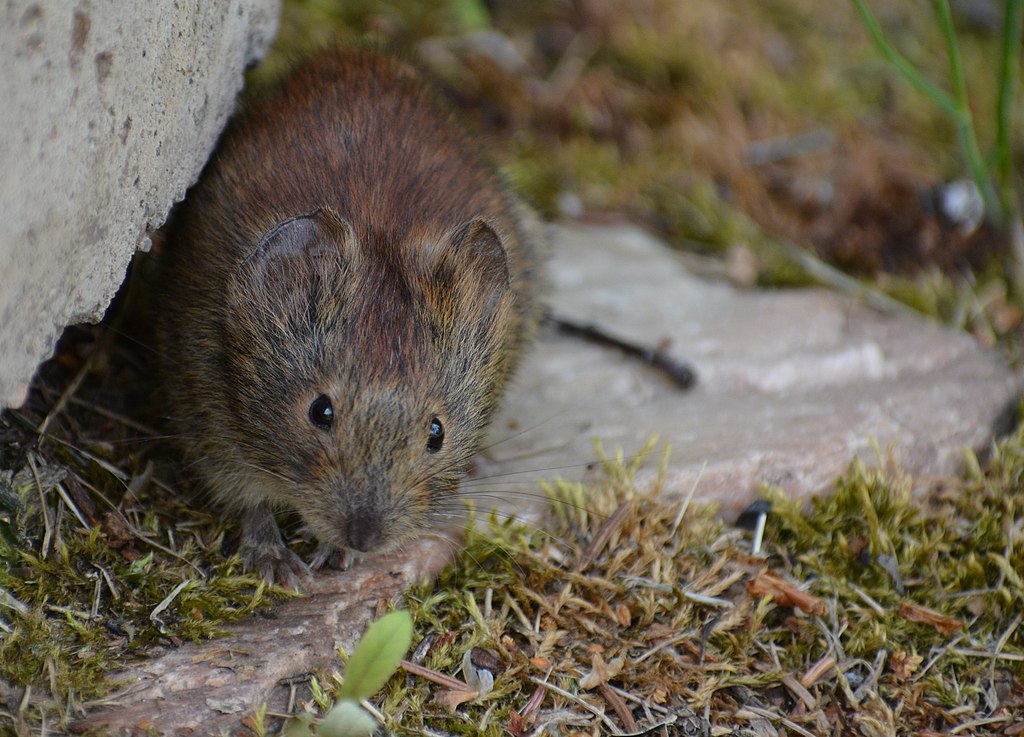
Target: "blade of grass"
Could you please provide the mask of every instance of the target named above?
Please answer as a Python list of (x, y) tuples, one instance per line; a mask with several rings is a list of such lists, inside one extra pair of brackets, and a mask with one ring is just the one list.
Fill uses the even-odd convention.
[(980, 150), (969, 104), (965, 79), (951, 12), (948, 0), (935, 0), (935, 11), (946, 47), (955, 111), (953, 117), (956, 127), (958, 140), (965, 157), (969, 173), (981, 193), (986, 211), (992, 219), (998, 223), (1002, 223), (1005, 215), (1001, 199), (996, 195), (989, 169)]
[(959, 117), (961, 112), (952, 96), (922, 75), (885, 37), (880, 26), (864, 0), (853, 0), (867, 30), (880, 54), (913, 86), (934, 101), (946, 114), (955, 119)]
[(951, 94), (931, 82), (886, 39), (877, 21), (864, 0), (853, 0), (867, 30), (880, 54), (913, 86), (928, 97), (952, 119), (969, 174), (981, 194), (987, 212), (992, 219), (1001, 223), (1004, 213), (1001, 201), (996, 195), (988, 168), (979, 148), (967, 96), (964, 75), (948, 0), (935, 0), (935, 11), (946, 47), (951, 83), (953, 90)]
[(1014, 193), (1012, 148), (1011, 141), (1013, 103), (1016, 93), (1019, 71), (1021, 26), (1024, 19), (1024, 0), (1006, 0), (1002, 31), (1001, 62), (997, 104), (996, 161), (1002, 205), (1008, 214), (1018, 214)]

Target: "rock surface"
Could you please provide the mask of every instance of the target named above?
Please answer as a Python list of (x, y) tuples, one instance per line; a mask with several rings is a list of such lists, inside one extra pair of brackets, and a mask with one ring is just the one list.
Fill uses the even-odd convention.
[[(965, 335), (918, 319), (885, 319), (842, 297), (820, 291), (740, 291), (688, 275), (668, 249), (636, 228), (575, 225), (556, 228), (553, 303), (558, 312), (651, 344), (670, 338), (675, 353), (693, 362), (701, 378), (696, 390), (681, 393), (656, 373), (610, 350), (553, 334), (545, 335), (521, 372), (493, 433), (495, 444), (466, 487), (480, 493), (505, 492), (509, 510), (526, 508), (536, 477), (580, 477), (593, 455), (593, 438), (634, 453), (655, 430), (675, 448), (665, 491), (685, 494), (706, 463), (696, 491), (699, 498), (719, 500), (730, 512), (752, 500), (760, 483), (775, 483), (798, 495), (826, 490), (855, 454), (875, 461), (872, 437), (914, 474), (954, 471), (964, 447), (985, 448), (1021, 392), (1022, 380)], [(207, 734), (234, 730), (263, 700), (277, 714), (285, 710), (290, 688), (278, 684), (279, 677), (336, 666), (334, 651), (338, 642), (351, 649), (378, 602), (438, 570), (451, 550), (436, 540), (426, 540), (404, 556), (366, 561), (350, 572), (317, 575), (310, 597), (279, 604), (272, 619), (253, 619), (230, 629), (229, 637), (198, 645), (190, 644), (120, 674), (127, 688), (88, 718), (85, 726), (104, 726), (115, 733)]]
[(957, 472), (966, 446), (982, 452), (997, 432), (1008, 430), (1024, 383), (993, 354), (980, 348), (970, 336), (917, 317), (884, 317), (847, 298), (821, 290), (745, 291), (692, 276), (665, 246), (635, 227), (577, 226), (558, 228), (550, 303), (555, 314), (600, 326), (608, 333), (650, 346), (667, 343), (669, 354), (694, 364), (699, 377), (696, 388), (682, 393), (658, 373), (610, 349), (547, 334), (518, 378), (492, 434), (493, 450), (479, 464), (479, 476), (495, 478), (492, 491), (505, 479), (514, 480), (513, 490), (556, 473), (571, 480), (581, 478), (599, 437), (605, 449), (636, 453), (653, 433), (672, 446), (672, 459), (665, 492), (685, 495), (698, 478), (695, 499), (718, 502), (729, 515), (755, 499), (762, 484), (778, 485), (795, 497), (828, 490), (854, 457), (878, 466), (880, 450), (916, 475)]
[(136, 248), (148, 248), (148, 237), (197, 177), (233, 107), (245, 67), (264, 54), (276, 29), (280, 0), (229, 0), (222, 2), (159, 0), (138, 5), (88, 0), (12, 0), (0, 7), (0, 173), (0, 257), (4, 286), (0, 293), (0, 405), (20, 405), (35, 367), (51, 353), (57, 337), (67, 324), (98, 320), (124, 278), (127, 265)]

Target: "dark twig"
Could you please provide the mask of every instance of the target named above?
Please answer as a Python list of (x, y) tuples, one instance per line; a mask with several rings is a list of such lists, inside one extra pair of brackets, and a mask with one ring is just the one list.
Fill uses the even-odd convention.
[(636, 358), (662, 372), (680, 388), (684, 390), (692, 388), (697, 380), (697, 373), (688, 363), (674, 359), (666, 353), (663, 345), (651, 347), (636, 344), (611, 335), (595, 325), (580, 323), (558, 316), (549, 314), (546, 319), (564, 334), (585, 340), (603, 346), (615, 348), (630, 357)]

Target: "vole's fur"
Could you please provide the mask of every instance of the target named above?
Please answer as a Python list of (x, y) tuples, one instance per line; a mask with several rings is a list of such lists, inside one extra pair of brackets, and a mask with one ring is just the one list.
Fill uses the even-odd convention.
[[(480, 444), (507, 380), (539, 318), (537, 289), (540, 258), (535, 228), (458, 123), (408, 66), (379, 53), (330, 51), (313, 57), (234, 120), (202, 177), (182, 207), (169, 234), (161, 278), (161, 328), (167, 413), (197, 474), (223, 507), (239, 515), (242, 523), (241, 551), (247, 567), (292, 584), (304, 564), (285, 547), (272, 514), (275, 509), (295, 509), (327, 549), (379, 549), (437, 524)], [(443, 425), (443, 444), (430, 439), (435, 419)], [(326, 397), (334, 413), (329, 427), (325, 421), (321, 398)]]

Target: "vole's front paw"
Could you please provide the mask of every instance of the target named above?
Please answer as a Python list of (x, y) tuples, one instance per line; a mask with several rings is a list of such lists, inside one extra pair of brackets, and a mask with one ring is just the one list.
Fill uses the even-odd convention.
[(311, 576), (311, 570), (302, 559), (287, 547), (284, 542), (272, 513), (260, 506), (245, 512), (242, 525), (243, 529), (239, 550), (245, 570), (258, 572), (268, 584), (280, 583), (284, 587), (298, 591), (300, 578)]
[(356, 562), (358, 554), (348, 549), (341, 550), (331, 545), (321, 542), (315, 552), (311, 561), (310, 567), (314, 570), (318, 570), (326, 566), (340, 570), (347, 570)]

